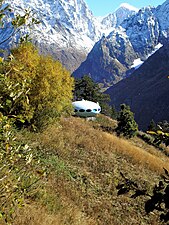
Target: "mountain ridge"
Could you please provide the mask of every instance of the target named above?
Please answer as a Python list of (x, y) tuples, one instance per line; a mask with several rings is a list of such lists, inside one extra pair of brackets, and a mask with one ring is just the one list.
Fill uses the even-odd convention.
[[(63, 65), (71, 71), (73, 71), (85, 60), (87, 55), (92, 48), (95, 43), (104, 35), (108, 35), (113, 29), (114, 24), (109, 24), (107, 28), (103, 23), (102, 23), (94, 17), (91, 11), (83, 0), (58, 0), (54, 2), (49, 0), (30, 0), (26, 1), (22, 0), (17, 0), (15, 1), (5, 0), (5, 3), (9, 3), (12, 9), (16, 12), (21, 12), (23, 8), (28, 8), (34, 11), (35, 15), (40, 18), (41, 22), (31, 33), (31, 37), (33, 42), (43, 54), (51, 54), (54, 58), (59, 60)], [(18, 42), (16, 36), (9, 43), (5, 43), (11, 47), (12, 47), (14, 42)], [(123, 15), (124, 18), (127, 15)]]
[[(129, 16), (115, 29), (106, 37), (107, 41), (106, 48), (107, 48), (106, 52), (102, 54), (102, 49), (106, 47), (100, 40), (99, 47), (95, 44), (93, 48), (84, 62), (73, 73), (75, 77), (79, 78), (85, 74), (90, 75), (94, 81), (101, 83), (106, 83), (109, 87), (109, 85), (113, 85), (133, 72), (133, 68), (132, 66), (135, 60), (140, 58), (140, 60), (144, 62), (150, 55), (154, 53), (158, 45), (162, 45), (168, 41), (168, 32), (165, 28), (169, 25), (168, 20), (164, 21), (162, 16), (165, 11), (168, 16), (167, 9), (168, 0), (163, 5), (156, 7), (145, 7), (141, 9), (135, 14)], [(97, 64), (97, 68), (93, 68), (93, 64)], [(102, 55), (103, 56), (98, 59), (97, 55)], [(91, 62), (90, 58), (94, 58), (93, 62)], [(116, 68), (121, 68), (122, 69), (113, 70)], [(161, 24), (166, 24), (165, 26), (161, 26)], [(94, 49), (100, 50), (100, 53)], [(113, 63), (116, 61), (118, 63)]]

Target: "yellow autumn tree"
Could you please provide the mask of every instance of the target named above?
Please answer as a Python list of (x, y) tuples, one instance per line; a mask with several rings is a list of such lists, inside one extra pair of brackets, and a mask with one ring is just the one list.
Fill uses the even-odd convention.
[(20, 47), (13, 50), (10, 59), (0, 64), (1, 82), (1, 87), (0, 93), (2, 97), (0, 100), (1, 111), (7, 115), (13, 115), (17, 116), (22, 120), (28, 123), (32, 123), (37, 126), (41, 126), (42, 123), (52, 117), (59, 116), (64, 113), (70, 113), (72, 108), (71, 105), (73, 86), (74, 88), (74, 81), (70, 74), (70, 72), (65, 69), (60, 62), (56, 61), (50, 56), (43, 56), (39, 54), (37, 49), (30, 43), (23, 43)]

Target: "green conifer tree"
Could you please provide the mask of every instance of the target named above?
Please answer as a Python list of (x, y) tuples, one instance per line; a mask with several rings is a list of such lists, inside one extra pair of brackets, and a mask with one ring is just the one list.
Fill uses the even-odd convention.
[(134, 115), (132, 111), (131, 113), (130, 107), (124, 104), (121, 105), (121, 111), (120, 109), (119, 115), (117, 119), (118, 123), (118, 125), (116, 129), (117, 135), (123, 134), (122, 135), (127, 137), (130, 138), (136, 135), (136, 134), (138, 130), (138, 126), (134, 119)]
[(150, 121), (150, 123), (148, 127), (148, 131), (156, 131), (157, 130), (157, 126), (153, 119)]

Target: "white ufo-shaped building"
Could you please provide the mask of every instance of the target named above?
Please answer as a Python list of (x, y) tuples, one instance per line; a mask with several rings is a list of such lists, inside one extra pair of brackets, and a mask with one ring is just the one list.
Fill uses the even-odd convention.
[(82, 100), (80, 101), (76, 101), (72, 103), (72, 104), (74, 108), (74, 112), (76, 116), (83, 117), (94, 117), (101, 112), (101, 108), (99, 104), (100, 103), (96, 103), (91, 101), (86, 100)]

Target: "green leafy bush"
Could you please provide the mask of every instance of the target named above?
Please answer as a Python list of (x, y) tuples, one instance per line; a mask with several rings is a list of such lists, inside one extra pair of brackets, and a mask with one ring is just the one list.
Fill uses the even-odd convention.
[[(13, 119), (9, 119), (9, 118), (0, 114), (0, 150), (1, 148), (0, 155), (0, 219), (8, 224), (13, 220), (13, 216), (17, 208), (24, 206), (27, 199), (32, 198), (37, 192), (41, 182), (44, 180), (42, 178), (45, 174), (45, 168), (43, 168), (38, 158), (34, 153), (30, 146), (21, 142), (17, 140), (14, 127), (13, 126)], [(43, 172), (40, 175), (36, 172), (40, 170), (39, 169)]]

